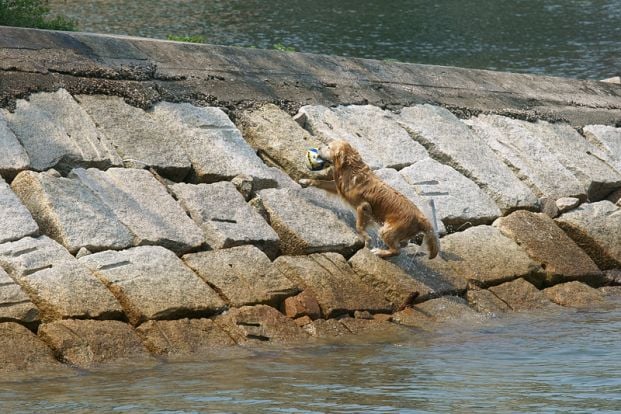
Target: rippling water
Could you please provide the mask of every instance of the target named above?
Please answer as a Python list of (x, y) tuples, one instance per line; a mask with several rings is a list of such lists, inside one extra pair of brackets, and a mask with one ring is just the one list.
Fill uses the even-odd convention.
[(49, 0), (52, 10), (76, 19), (81, 30), (162, 38), (168, 35), (203, 35), (209, 43), (250, 47), (269, 48), (278, 43), (293, 47), (298, 51), (434, 64), (600, 79), (619, 74), (621, 66), (621, 0), (388, 0), (314, 0), (173, 0), (163, 1), (141, 0)]
[(23, 378), (13, 381), (6, 377), (0, 380), (0, 405), (2, 412), (19, 413), (64, 412), (175, 413), (229, 412), (241, 413), (262, 412), (308, 413), (323, 412), (450, 412), (493, 413), (516, 412), (533, 413), (580, 412), (617, 413), (621, 411), (621, 301), (614, 310), (583, 312), (564, 311), (554, 315), (515, 315), (484, 321), (476, 325), (445, 328), (439, 332), (418, 334), (410, 338), (388, 339), (368, 343), (368, 337), (359, 342), (322, 345), (302, 348), (264, 349), (249, 357), (228, 359), (225, 354), (217, 361), (191, 361), (129, 367), (110, 367), (65, 377)]

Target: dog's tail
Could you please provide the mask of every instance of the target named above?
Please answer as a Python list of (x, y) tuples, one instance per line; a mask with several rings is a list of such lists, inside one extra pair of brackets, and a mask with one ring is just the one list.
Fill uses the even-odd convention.
[(428, 202), (429, 207), (431, 211), (431, 226), (424, 234), (423, 242), (426, 243), (429, 254), (429, 259), (433, 259), (439, 254), (440, 250), (440, 240), (439, 240), (437, 223), (435, 203), (433, 199), (430, 198)]

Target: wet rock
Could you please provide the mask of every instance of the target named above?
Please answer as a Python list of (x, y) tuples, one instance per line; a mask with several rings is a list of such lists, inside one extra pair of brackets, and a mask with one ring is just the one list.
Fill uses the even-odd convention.
[(255, 306), (246, 306), (234, 309), (215, 319), (215, 323), (225, 331), (237, 344), (241, 344), (258, 341), (262, 342), (283, 343), (290, 343), (303, 342), (308, 339), (308, 334), (304, 331), (292, 320), (287, 318), (275, 309), (266, 305), (259, 305)]
[(570, 196), (586, 198), (586, 188), (558, 159), (555, 152), (547, 147), (538, 137), (537, 131), (531, 127), (531, 123), (502, 116), (494, 115), (480, 115), (467, 122), (480, 137), (484, 139), (487, 143), (529, 186), (539, 197), (548, 197), (554, 199)]
[(272, 227), (280, 237), (280, 248), (283, 255), (308, 254), (318, 252), (334, 251), (347, 256), (351, 255), (364, 244), (357, 234), (346, 224), (337, 217), (335, 213), (312, 203), (302, 196), (299, 190), (283, 189), (279, 190), (265, 190), (260, 192), (261, 199), (266, 210)]
[(157, 122), (170, 128), (174, 136), (185, 152), (192, 165), (193, 171), (192, 181), (203, 183), (210, 183), (218, 181), (228, 181), (241, 174), (251, 176), (257, 189), (275, 187), (276, 183), (271, 170), (264, 164), (244, 139), (240, 132), (225, 113), (221, 109), (210, 107), (199, 107), (186, 103), (179, 104), (163, 102), (155, 106), (152, 113), (153, 117)]
[(612, 166), (618, 170), (616, 171), (621, 171), (621, 128), (603, 125), (588, 125), (583, 128), (583, 132), (588, 141), (608, 154), (613, 161)]
[(274, 267), (303, 290), (314, 297), (320, 306), (323, 317), (329, 318), (344, 314), (352, 314), (357, 310), (365, 310), (375, 313), (386, 313), (391, 311), (391, 306), (384, 296), (366, 284), (353, 270), (347, 263), (344, 257), (335, 253), (323, 253), (306, 256), (282, 256), (274, 261)]
[(52, 93), (43, 92), (30, 95), (28, 100), (17, 100), (15, 113), (3, 112), (8, 124), (19, 140), (30, 158), (30, 167), (40, 172), (55, 167), (67, 170), (74, 166), (86, 166), (104, 168), (120, 164), (121, 160), (111, 144), (97, 129), (93, 121), (66, 90), (61, 89)]
[(364, 335), (366, 341), (372, 341), (385, 340), (393, 343), (401, 338), (406, 339), (410, 338), (413, 332), (412, 330), (402, 325), (386, 321), (382, 321), (365, 318), (351, 318), (348, 317), (337, 320), (343, 325), (354, 335)]
[(576, 198), (572, 197), (564, 197), (557, 200), (556, 201), (556, 205), (560, 213), (564, 213), (575, 208), (580, 205), (580, 200)]
[(159, 246), (143, 246), (121, 251), (107, 251), (90, 255), (78, 261), (88, 267), (114, 294), (122, 305), (131, 324), (136, 325), (151, 319), (171, 319), (190, 316), (204, 316), (221, 312), (225, 305), (216, 292), (212, 289), (187, 267), (174, 253)]
[(489, 290), (481, 289), (469, 289), (466, 294), (466, 299), (469, 305), (477, 312), (490, 315), (494, 315), (510, 311), (511, 309), (507, 303), (506, 303)]
[(120, 319), (122, 315), (121, 307), (114, 297), (98, 279), (84, 266), (59, 244), (48, 238), (44, 236), (37, 238), (25, 238), (18, 241), (0, 245), (0, 264), (30, 297), (41, 312), (41, 317), (43, 321), (72, 318)]
[(529, 279), (540, 287), (553, 285), (557, 283), (574, 280), (583, 281), (594, 285), (601, 284), (603, 275), (591, 258), (582, 250), (555, 224), (554, 220), (543, 214), (524, 211), (517, 211), (508, 216), (498, 219), (494, 224), (504, 235), (512, 239), (527, 252), (530, 257), (537, 263), (541, 263), (545, 273), (540, 280)]
[(118, 218), (135, 236), (134, 245), (160, 245), (178, 253), (185, 253), (202, 245), (204, 241), (203, 232), (186, 214), (181, 207), (170, 195), (165, 188), (152, 174), (145, 170), (113, 168), (104, 172), (96, 169), (74, 169), (70, 178), (77, 178), (101, 199), (114, 213)]
[(398, 312), (393, 315), (393, 320), (398, 323), (406, 326), (420, 328), (426, 330), (433, 330), (438, 324), (459, 323), (472, 322), (480, 320), (480, 316), (468, 306), (465, 300), (457, 297), (449, 296), (430, 300)]
[(330, 108), (322, 106), (305, 106), (300, 109), (300, 113), (305, 115), (305, 128), (318, 137), (325, 143), (335, 140), (342, 139), (347, 141), (359, 151), (363, 159), (372, 169), (387, 168), (401, 169), (429, 156), (422, 145), (412, 140), (408, 133), (393, 120), (390, 113), (375, 106), (367, 105), (357, 106), (353, 105)]
[(273, 269), (269, 258), (255, 246), (241, 246), (228, 249), (195, 253), (183, 256), (184, 263), (191, 268), (206, 282), (217, 290), (229, 306), (240, 307), (245, 305), (266, 304), (278, 306), (286, 297), (296, 295), (300, 291), (292, 282)]
[(578, 208), (567, 213), (558, 218), (556, 222), (593, 260), (601, 270), (621, 268), (621, 209), (608, 201), (604, 201), (588, 204), (583, 204)]
[(321, 311), (320, 306), (315, 297), (307, 291), (303, 291), (298, 295), (286, 298), (283, 304), (283, 313), (288, 317), (294, 319), (300, 318), (306, 316), (313, 320), (321, 318)]
[(43, 343), (39, 338), (26, 328), (19, 324), (11, 322), (0, 323), (0, 372), (4, 373), (11, 372), (20, 372), (32, 370), (58, 369), (62, 367), (54, 357), (52, 350)]
[(398, 266), (386, 260), (379, 258), (368, 249), (365, 248), (358, 251), (353, 257), (349, 259), (349, 263), (356, 274), (365, 285), (375, 290), (387, 300), (390, 304), (392, 312), (404, 306), (410, 305), (412, 301), (423, 301), (429, 299), (432, 294), (433, 290), (420, 281), (411, 277)]
[(153, 354), (170, 358), (177, 358), (195, 355), (208, 355), (217, 348), (234, 346), (235, 343), (232, 338), (210, 319), (186, 319), (175, 320), (155, 320), (147, 321), (136, 329), (137, 334), (141, 337), (146, 348)]
[(112, 210), (105, 204), (85, 185), (78, 180), (59, 177), (55, 177), (49, 174), (27, 171), (21, 173), (16, 177), (11, 186), (13, 190), (32, 214), (43, 233), (57, 241), (73, 254), (82, 248), (86, 248), (92, 251), (98, 251), (110, 249), (122, 249), (131, 246), (133, 242), (133, 235), (118, 219)]
[(19, 323), (30, 326), (34, 326), (40, 322), (40, 313), (37, 307), (31, 301), (29, 297), (15, 281), (0, 267), (0, 321), (10, 321)]
[(537, 203), (537, 199), (530, 189), (515, 176), (512, 172), (496, 155), (486, 142), (446, 109), (429, 105), (417, 105), (409, 108), (404, 108), (395, 119), (408, 130), (414, 139), (424, 145), (434, 159), (453, 168), (473, 181), (483, 189), (498, 206), (504, 214), (517, 208), (533, 208)]
[(489, 290), (499, 299), (510, 307), (512, 311), (528, 311), (536, 309), (554, 309), (554, 304), (548, 300), (545, 294), (530, 283), (523, 279), (519, 279), (489, 288)]
[(18, 173), (28, 168), (30, 164), (30, 160), (25, 150), (19, 142), (14, 133), (10, 130), (4, 117), (2, 111), (0, 111), (0, 154), (4, 154), (0, 159), (0, 176), (11, 179)]
[(111, 141), (121, 157), (125, 166), (139, 168), (152, 167), (160, 174), (175, 181), (181, 181), (190, 171), (191, 163), (182, 146), (172, 137), (177, 137), (176, 132), (166, 124), (155, 119), (152, 114), (127, 104), (121, 97), (97, 95), (80, 95), (76, 97), (82, 107), (92, 118), (98, 126), (99, 133)]
[(332, 338), (337, 338), (353, 334), (348, 328), (337, 319), (317, 319), (308, 324), (303, 327), (304, 331), (313, 337), (325, 339)]
[(580, 282), (575, 281), (561, 284), (545, 289), (543, 292), (548, 299), (557, 304), (562, 306), (576, 308), (594, 307), (605, 303), (604, 296), (600, 291)]
[(449, 261), (459, 274), (465, 279), (480, 287), (487, 287), (522, 277), (535, 278), (542, 272), (541, 266), (529, 257), (525, 250), (519, 246), (516, 242), (502, 234), (498, 229), (491, 226), (476, 226), (442, 238), (442, 256)]
[(151, 358), (139, 337), (128, 324), (118, 321), (76, 320), (61, 320), (41, 325), (39, 329), (39, 336), (54, 352), (61, 361), (82, 368), (88, 368), (104, 363), (126, 361), (147, 360)]
[(255, 245), (265, 252), (269, 257), (275, 258), (279, 251), (279, 239), (277, 234), (261, 216), (250, 206), (245, 201), (243, 197), (231, 182), (218, 182), (220, 183), (195, 185), (189, 184), (177, 184), (170, 187), (181, 205), (190, 215), (190, 216), (203, 230), (206, 241), (212, 249), (222, 249), (247, 244)]
[(321, 146), (321, 142), (299, 126), (288, 114), (272, 104), (266, 104), (258, 109), (246, 111), (240, 114), (237, 120), (237, 124), (242, 131), (244, 137), (257, 152), (267, 163), (281, 168), (296, 181), (312, 174), (305, 165), (305, 153), (308, 148)]
[(4, 180), (0, 177), (0, 243), (17, 240), (29, 236), (34, 236), (38, 234), (39, 230), (38, 226), (27, 209), (22, 204), (18, 198), (11, 190)]

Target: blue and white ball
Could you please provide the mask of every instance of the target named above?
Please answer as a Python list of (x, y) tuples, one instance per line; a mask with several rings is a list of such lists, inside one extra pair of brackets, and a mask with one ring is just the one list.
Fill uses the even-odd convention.
[(325, 161), (320, 157), (318, 148), (311, 148), (306, 151), (306, 165), (310, 171), (317, 171), (323, 169), (325, 165)]

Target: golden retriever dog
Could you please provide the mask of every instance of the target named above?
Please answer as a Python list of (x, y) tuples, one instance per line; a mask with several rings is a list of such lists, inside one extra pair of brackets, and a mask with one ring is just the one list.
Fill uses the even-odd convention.
[(420, 233), (424, 233), (424, 241), (427, 246), (430, 260), (438, 255), (440, 248), (435, 219), (435, 207), (432, 200), (431, 204), (433, 219), (432, 223), (417, 206), (406, 197), (381, 180), (362, 159), (359, 153), (347, 141), (337, 140), (319, 148), (319, 156), (325, 161), (333, 165), (333, 180), (329, 181), (324, 180), (302, 179), (298, 182), (304, 187), (314, 186), (339, 195), (347, 201), (356, 211), (356, 229), (365, 242), (365, 247), (369, 245), (370, 237), (366, 229), (372, 220), (381, 225), (379, 233), (381, 238), (386, 245), (387, 249), (376, 248), (371, 251), (382, 258), (398, 255), (402, 244)]

